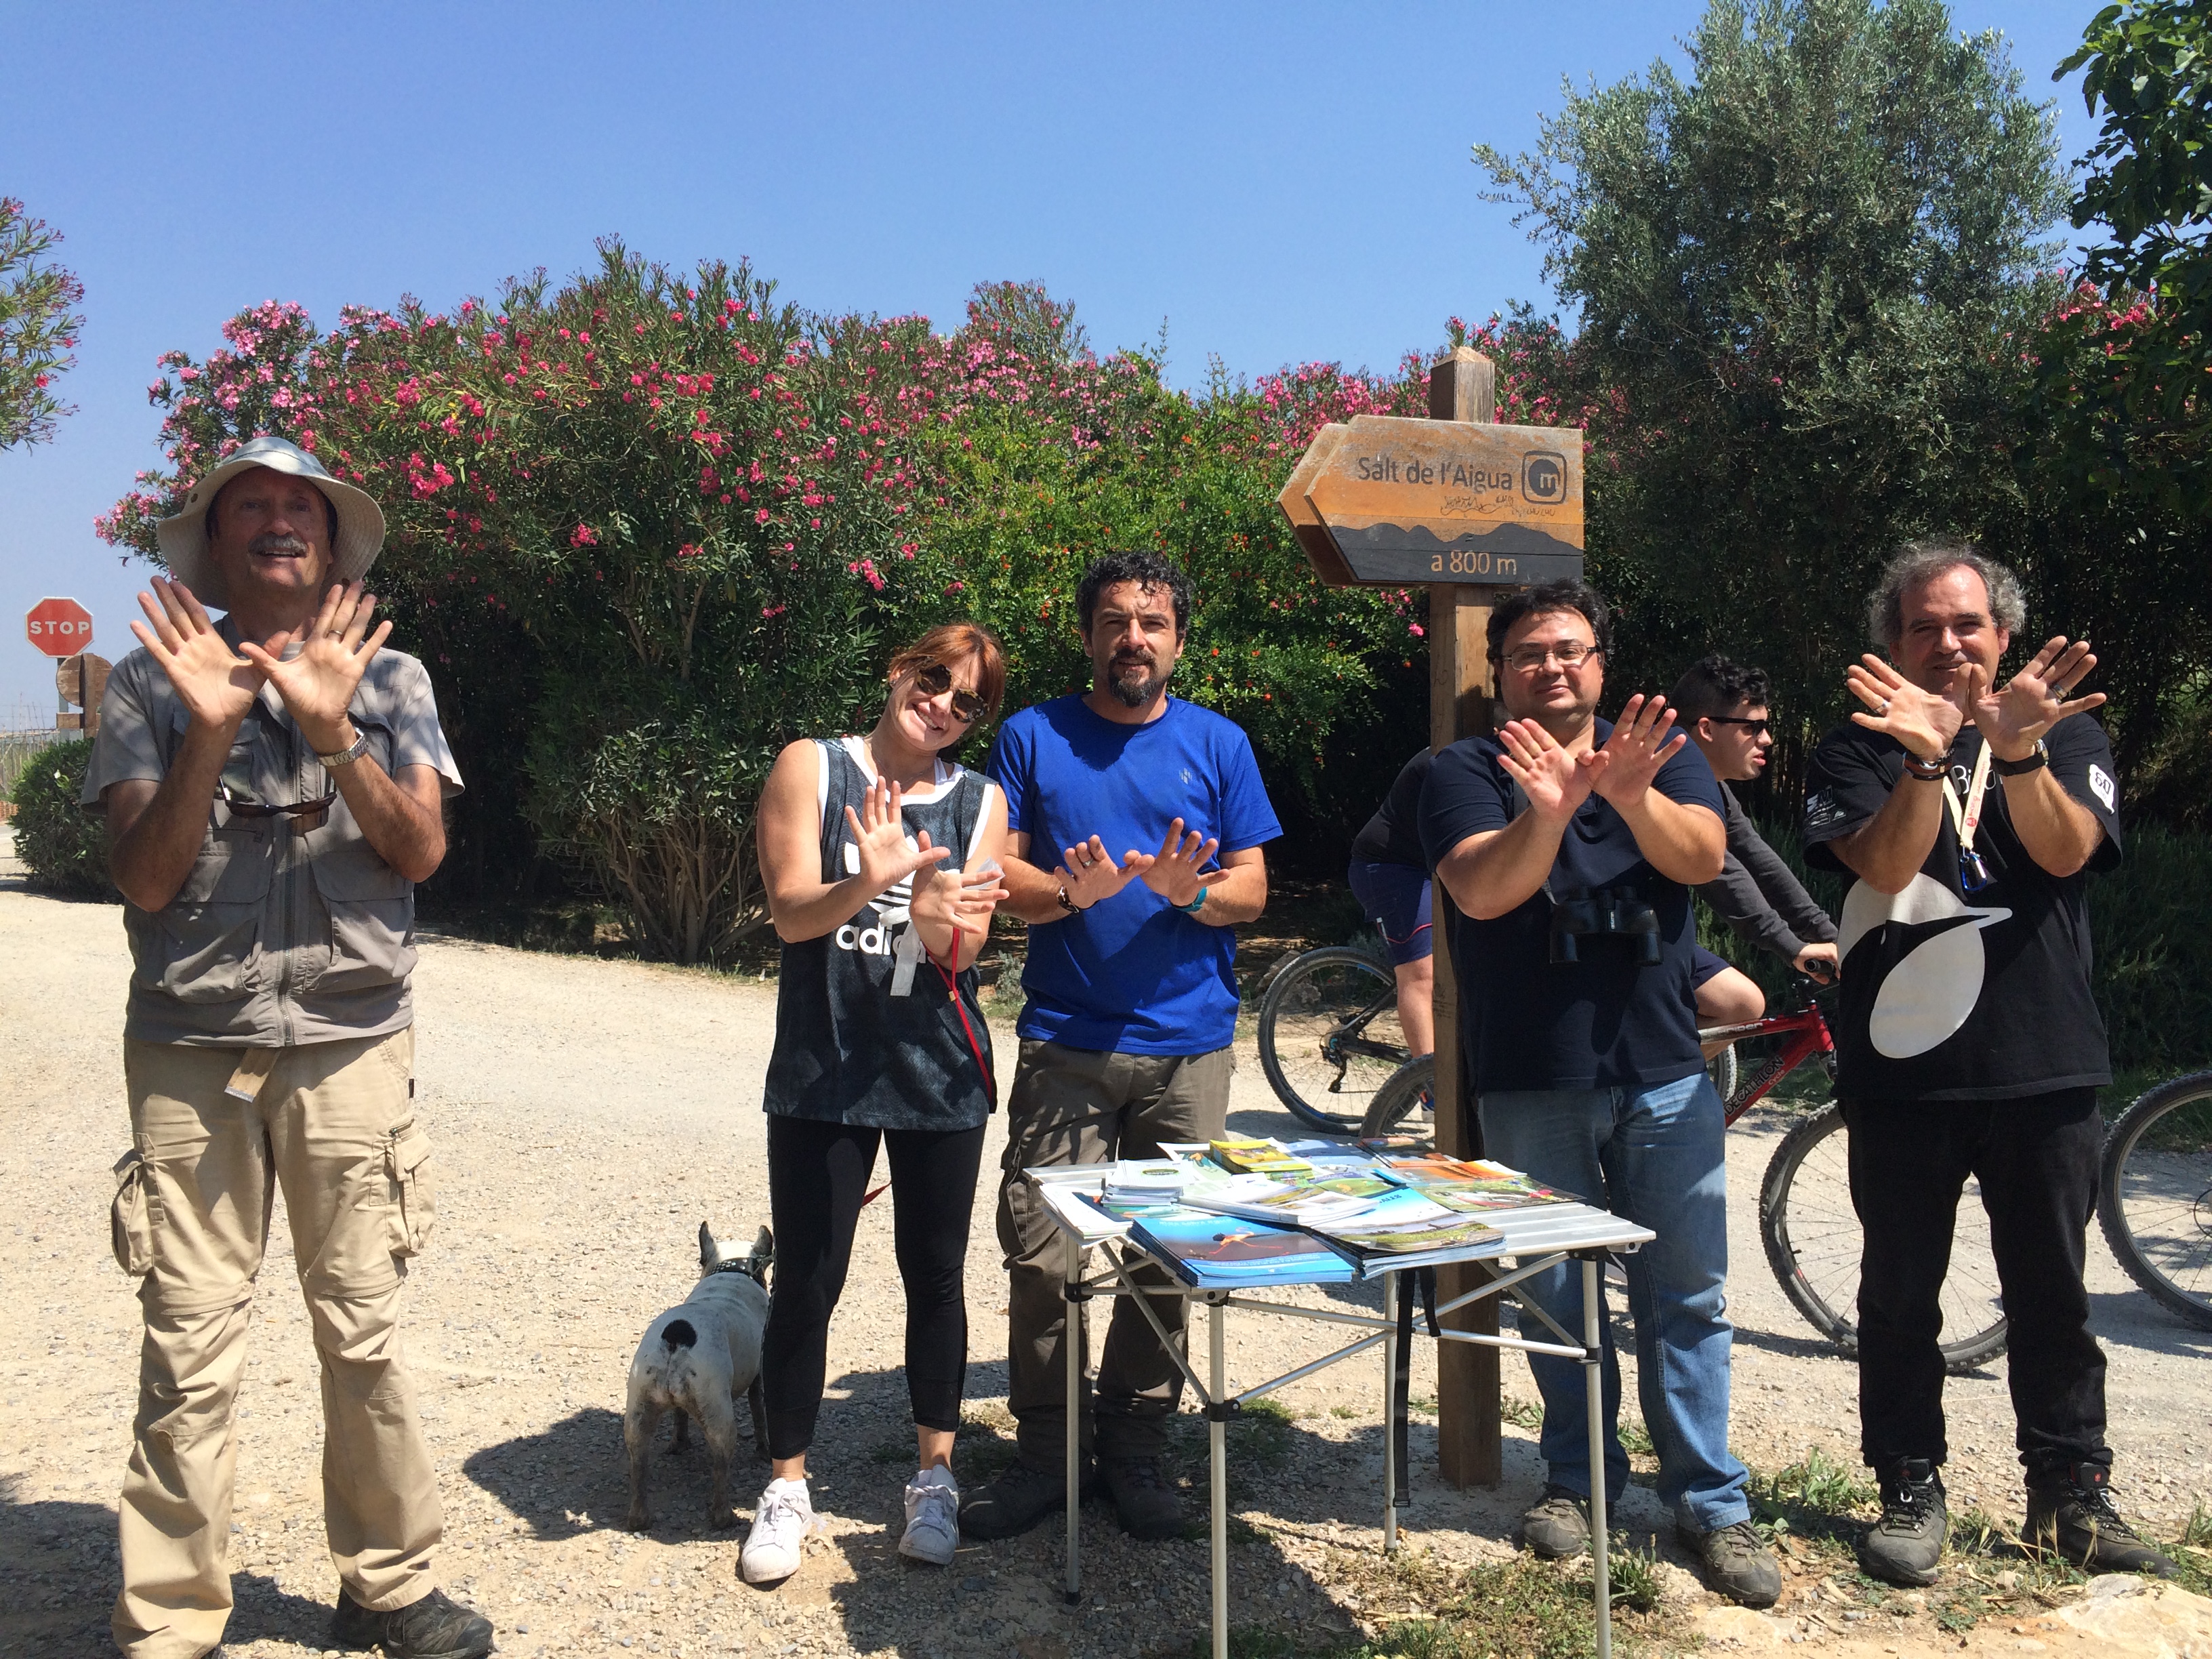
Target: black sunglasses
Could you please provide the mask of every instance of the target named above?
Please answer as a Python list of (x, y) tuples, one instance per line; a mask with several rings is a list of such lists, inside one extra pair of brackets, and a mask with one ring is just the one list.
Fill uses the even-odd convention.
[(287, 805), (261, 803), (242, 795), (234, 795), (228, 784), (219, 783), (217, 793), (233, 817), (258, 818), (281, 815), (302, 817), (314, 815), (328, 809), (338, 797), (335, 786), (324, 797), (313, 800)]
[(1717, 724), (1736, 725), (1751, 728), (1755, 732), (1771, 732), (1771, 719), (1765, 718), (1731, 717), (1713, 715), (1705, 717)]
[(969, 691), (954, 689), (951, 668), (941, 663), (932, 663), (916, 671), (913, 678), (915, 687), (926, 696), (935, 696), (951, 691), (951, 706), (954, 716), (964, 724), (972, 724), (984, 714), (986, 706), (981, 699)]

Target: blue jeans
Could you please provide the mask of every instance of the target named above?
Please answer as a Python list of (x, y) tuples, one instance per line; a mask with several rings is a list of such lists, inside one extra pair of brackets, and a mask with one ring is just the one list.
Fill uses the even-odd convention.
[[(1727, 1243), (1723, 1107), (1709, 1078), (1704, 1073), (1653, 1086), (1484, 1093), (1479, 1103), (1486, 1155), (1651, 1229), (1657, 1239), (1625, 1258), (1629, 1304), (1635, 1325), (1641, 1405), (1660, 1462), (1659, 1498), (1691, 1528), (1705, 1533), (1748, 1519), (1746, 1468), (1728, 1451), (1731, 1327), (1723, 1311)], [(1552, 1481), (1587, 1496), (1590, 1480), (1583, 1368), (1563, 1358), (1530, 1355), (1530, 1364), (1545, 1405), (1540, 1447)], [(1579, 1340), (1583, 1326), (1580, 1262), (1571, 1262), (1523, 1282), (1522, 1289)], [(1629, 1480), (1628, 1459), (1617, 1435), (1620, 1382), (1609, 1322), (1601, 1322), (1607, 1498), (1615, 1503)], [(1532, 1337), (1550, 1335), (1531, 1317), (1522, 1326)]]

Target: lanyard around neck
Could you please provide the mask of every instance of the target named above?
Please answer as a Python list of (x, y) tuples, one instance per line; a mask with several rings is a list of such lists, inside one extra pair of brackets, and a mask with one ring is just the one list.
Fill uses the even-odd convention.
[(1946, 802), (1956, 830), (1961, 854), (1972, 854), (1990, 773), (1992, 752), (1985, 740), (1982, 744), (1971, 775), (1967, 792), (1963, 805), (1948, 775), (1943, 782)]

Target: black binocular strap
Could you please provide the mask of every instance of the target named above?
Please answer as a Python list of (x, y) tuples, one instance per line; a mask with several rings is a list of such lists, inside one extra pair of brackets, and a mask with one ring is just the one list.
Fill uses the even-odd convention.
[(1395, 1334), (1396, 1361), (1388, 1454), (1392, 1459), (1395, 1470), (1393, 1490), (1402, 1505), (1408, 1492), (1409, 1457), (1407, 1433), (1410, 1400), (1410, 1370), (1415, 1298), (1419, 1299), (1431, 1338), (1441, 1336), (1437, 1311), (1437, 1277), (1434, 1267), (1421, 1267), (1401, 1274)]

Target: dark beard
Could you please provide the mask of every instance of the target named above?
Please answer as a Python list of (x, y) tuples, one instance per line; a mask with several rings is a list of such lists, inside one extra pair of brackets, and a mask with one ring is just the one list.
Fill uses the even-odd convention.
[(1124, 660), (1109, 664), (1106, 678), (1106, 687), (1113, 696), (1130, 708), (1142, 708), (1153, 700), (1172, 678), (1172, 665), (1164, 672), (1148, 672), (1143, 678), (1133, 681), (1125, 680), (1117, 671), (1123, 667), (1136, 667), (1141, 665)]

